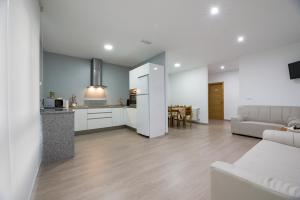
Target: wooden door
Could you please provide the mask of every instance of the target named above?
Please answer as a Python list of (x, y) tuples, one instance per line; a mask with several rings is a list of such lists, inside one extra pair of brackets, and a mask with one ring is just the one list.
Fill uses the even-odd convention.
[(221, 83), (213, 83), (209, 84), (209, 119), (213, 119), (224, 120), (224, 87), (223, 82)]

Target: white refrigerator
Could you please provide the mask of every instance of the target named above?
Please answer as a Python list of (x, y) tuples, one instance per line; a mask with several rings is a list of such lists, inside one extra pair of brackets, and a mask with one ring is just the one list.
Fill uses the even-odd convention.
[(143, 75), (145, 76), (138, 77), (137, 84), (137, 119), (138, 123), (137, 124), (137, 132), (142, 135), (150, 137), (150, 124), (149, 99), (149, 75)]
[(142, 135), (152, 138), (160, 136), (165, 135), (166, 131), (166, 114), (165, 89), (165, 75), (164, 68), (165, 67), (148, 63), (136, 69), (138, 74), (136, 79), (137, 97), (137, 132)]

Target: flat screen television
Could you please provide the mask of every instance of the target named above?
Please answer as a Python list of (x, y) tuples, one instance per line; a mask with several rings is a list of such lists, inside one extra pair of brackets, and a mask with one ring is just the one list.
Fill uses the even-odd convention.
[(300, 78), (300, 61), (296, 62), (288, 64), (289, 69), (290, 79), (295, 79)]

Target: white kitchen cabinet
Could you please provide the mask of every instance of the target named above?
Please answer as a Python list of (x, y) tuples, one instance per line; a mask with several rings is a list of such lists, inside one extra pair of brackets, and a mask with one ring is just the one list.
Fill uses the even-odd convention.
[(143, 66), (136, 68), (130, 71), (129, 72), (129, 89), (136, 89), (137, 87), (137, 81), (139, 77), (146, 75), (150, 73), (150, 70), (149, 65), (143, 65)]
[(112, 126), (120, 126), (125, 125), (124, 117), (124, 113), (125, 109), (123, 108), (112, 108)]
[(87, 109), (76, 109), (74, 114), (74, 130), (77, 131), (87, 130)]
[(88, 110), (88, 114), (103, 113), (111, 113), (112, 112), (112, 108), (92, 108), (94, 109), (89, 108)]
[(91, 118), (87, 120), (87, 123), (88, 129), (97, 129), (111, 127), (112, 125), (112, 118), (110, 117), (106, 117), (108, 118)]
[(136, 70), (132, 70), (130, 71), (129, 72), (129, 89), (135, 89), (136, 88), (137, 76)]
[(133, 128), (136, 128), (136, 108), (126, 108), (122, 107), (120, 108), (106, 108), (84, 109), (74, 109), (75, 113), (75, 120), (74, 130), (77, 131), (81, 131), (95, 129), (106, 128), (110, 127), (126, 125)]
[(111, 127), (113, 126), (112, 121), (112, 109), (110, 108), (101, 108), (99, 109), (88, 109), (87, 114), (87, 128), (90, 129), (95, 129)]
[(133, 128), (136, 128), (136, 108), (126, 108), (126, 125)]

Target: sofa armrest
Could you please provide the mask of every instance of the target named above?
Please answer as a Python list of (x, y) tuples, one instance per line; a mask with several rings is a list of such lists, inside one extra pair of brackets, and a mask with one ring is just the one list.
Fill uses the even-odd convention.
[[(299, 189), (297, 186), (292, 186), (293, 190), (292, 192), (288, 191), (287, 192), (283, 191), (286, 187), (282, 186), (283, 189), (272, 188), (273, 185), (277, 185), (272, 183), (273, 179), (269, 178), (265, 178), (259, 177), (244, 170), (238, 168), (233, 165), (221, 162), (216, 162), (211, 165), (211, 171), (210, 169), (211, 177), (211, 200), (251, 200), (255, 199), (274, 200), (295, 200), (300, 198)], [(294, 193), (295, 189), (299, 192)]]
[(231, 120), (231, 132), (234, 133), (240, 133), (240, 124), (243, 120), (244, 119), (240, 116), (235, 116), (237, 117), (232, 117)]
[(294, 141), (294, 133), (286, 131), (267, 130), (266, 130), (263, 133), (263, 139), (287, 145), (291, 146), (295, 146)]
[(231, 121), (238, 121), (239, 122), (244, 121), (243, 117), (239, 115), (236, 116), (231, 118)]

